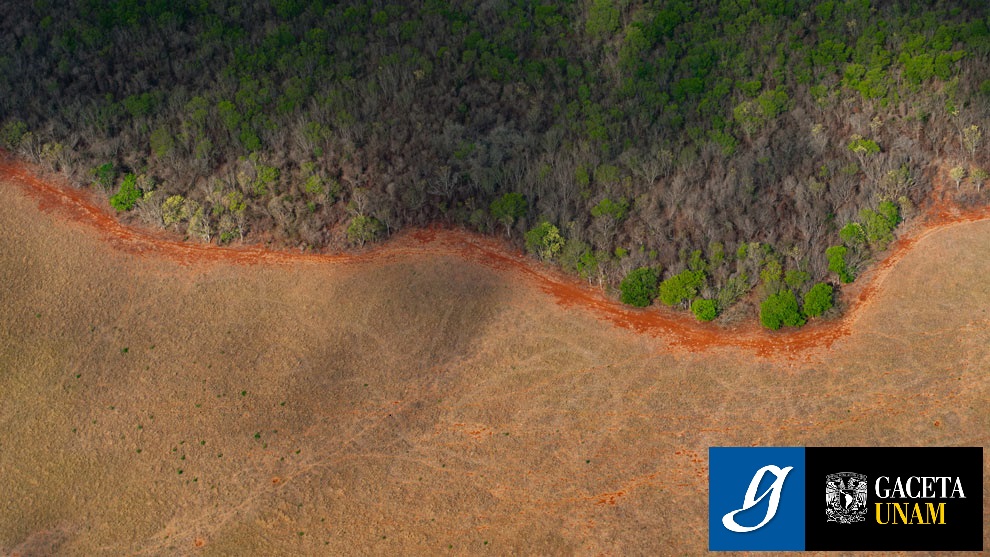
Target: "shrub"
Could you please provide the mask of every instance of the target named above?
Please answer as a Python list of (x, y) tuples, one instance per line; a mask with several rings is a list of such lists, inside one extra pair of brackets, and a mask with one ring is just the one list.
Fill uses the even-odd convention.
[(686, 270), (665, 280), (660, 285), (658, 294), (662, 303), (669, 306), (673, 306), (695, 297), (704, 280), (705, 276), (703, 272), (697, 271)]
[(837, 274), (843, 283), (851, 283), (855, 277), (848, 269), (845, 257), (848, 250), (845, 246), (833, 246), (826, 249), (825, 253), (829, 263), (829, 270)]
[(134, 174), (127, 174), (124, 178), (119, 190), (110, 199), (111, 206), (119, 212), (127, 211), (133, 208), (135, 204), (142, 195), (136, 184), (136, 178)]
[(620, 302), (637, 307), (645, 307), (649, 305), (657, 295), (657, 284), (659, 279), (657, 271), (653, 268), (647, 267), (641, 267), (630, 272), (620, 283)]
[(697, 319), (704, 322), (713, 320), (717, 315), (717, 306), (715, 300), (698, 298), (692, 302), (691, 309)]
[(544, 220), (525, 234), (525, 239), (527, 250), (544, 260), (551, 260), (560, 253), (564, 245), (564, 240), (556, 226)]
[(816, 317), (821, 315), (833, 307), (833, 287), (826, 283), (817, 283), (805, 294), (803, 302), (803, 310), (805, 315), (809, 317)]
[(769, 296), (760, 304), (760, 320), (762, 325), (772, 330), (776, 330), (783, 326), (798, 326), (803, 325), (805, 321), (800, 312), (795, 294), (790, 290), (784, 290)]

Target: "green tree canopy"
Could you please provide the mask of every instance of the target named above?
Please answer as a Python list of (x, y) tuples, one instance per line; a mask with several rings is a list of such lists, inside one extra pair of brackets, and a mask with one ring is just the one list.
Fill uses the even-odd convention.
[(527, 250), (544, 260), (550, 260), (556, 257), (561, 251), (564, 245), (564, 240), (556, 226), (547, 221), (543, 221), (528, 231), (525, 235), (525, 241)]
[(521, 193), (511, 192), (503, 195), (491, 203), (490, 212), (495, 219), (505, 225), (506, 229), (506, 234), (508, 235), (513, 224), (519, 219), (525, 216), (528, 208), (528, 203)]
[(803, 302), (803, 310), (805, 315), (809, 317), (816, 317), (821, 315), (833, 307), (833, 287), (826, 283), (817, 283), (805, 294)]
[(709, 299), (697, 298), (692, 302), (691, 309), (696, 318), (700, 321), (706, 322), (714, 319), (717, 315), (717, 304), (715, 300)]
[(795, 294), (790, 290), (785, 289), (767, 297), (760, 305), (760, 321), (763, 326), (772, 330), (776, 330), (783, 326), (798, 326), (803, 325), (805, 321), (800, 312)]
[(626, 304), (638, 307), (645, 307), (651, 304), (657, 295), (657, 285), (659, 278), (656, 269), (649, 267), (641, 267), (630, 272), (620, 283), (620, 301)]
[(674, 306), (694, 298), (697, 294), (705, 279), (705, 274), (700, 271), (685, 270), (665, 280), (660, 284), (659, 291), (659, 298), (661, 302), (668, 306)]

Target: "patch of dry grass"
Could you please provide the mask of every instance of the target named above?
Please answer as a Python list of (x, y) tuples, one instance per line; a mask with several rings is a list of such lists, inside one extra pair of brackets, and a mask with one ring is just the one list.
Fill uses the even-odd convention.
[(81, 555), (378, 554), (699, 554), (707, 548), (707, 447), (715, 445), (987, 445), (990, 428), (990, 282), (990, 222), (960, 225), (927, 237), (897, 265), (876, 301), (831, 350), (804, 360), (769, 360), (731, 348), (692, 354), (612, 326), (577, 308), (563, 309), (525, 277), (447, 256), (400, 255), (377, 263), (231, 266), (218, 264), (185, 265), (117, 252), (80, 225), (63, 223), (6, 186), (0, 188), (0, 474), (0, 553)]

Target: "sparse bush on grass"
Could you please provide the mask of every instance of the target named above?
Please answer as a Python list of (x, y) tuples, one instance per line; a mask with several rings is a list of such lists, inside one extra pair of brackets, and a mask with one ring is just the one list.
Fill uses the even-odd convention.
[(772, 330), (776, 330), (783, 326), (799, 326), (805, 323), (798, 306), (797, 298), (793, 292), (785, 289), (769, 296), (760, 304), (760, 321), (763, 326)]
[(833, 307), (833, 287), (826, 283), (817, 283), (805, 294), (803, 302), (803, 310), (805, 315), (809, 317), (816, 317), (821, 315)]
[(657, 271), (653, 268), (649, 267), (641, 267), (630, 272), (620, 283), (620, 301), (626, 304), (638, 307), (644, 307), (649, 306), (657, 295), (657, 284), (659, 279)]

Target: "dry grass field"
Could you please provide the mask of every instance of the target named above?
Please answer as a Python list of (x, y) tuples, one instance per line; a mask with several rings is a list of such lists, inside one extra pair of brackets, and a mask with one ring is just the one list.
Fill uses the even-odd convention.
[[(622, 327), (616, 314), (564, 301), (540, 270), (523, 271), (493, 257), (461, 257), (454, 234), (406, 235), (366, 257), (264, 259), (254, 262), (174, 257), (123, 247), (83, 220), (45, 209), (20, 186), (0, 186), (0, 550), (3, 555), (699, 555), (707, 549), (707, 448), (714, 445), (990, 445), (990, 220), (948, 226), (915, 242), (828, 346), (766, 353), (749, 346), (691, 345), (673, 333)], [(786, 347), (789, 336), (759, 333)]]

